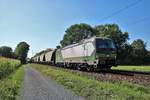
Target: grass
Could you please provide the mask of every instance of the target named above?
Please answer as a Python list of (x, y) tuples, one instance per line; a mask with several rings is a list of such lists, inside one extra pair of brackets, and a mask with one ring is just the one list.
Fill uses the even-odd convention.
[(64, 71), (63, 69), (59, 69), (48, 66), (35, 64), (31, 64), (31, 66), (39, 71), (44, 75), (55, 80), (60, 84), (64, 85), (66, 88), (70, 89), (76, 93), (78, 95), (83, 97), (88, 100), (150, 100), (150, 87), (146, 87), (139, 85), (135, 85), (125, 82), (116, 83), (104, 82), (97, 81), (97, 80), (82, 76), (83, 75), (78, 75), (73, 73)]
[(22, 66), (18, 69), (7, 78), (6, 79), (0, 80), (0, 100), (16, 100), (17, 99), (20, 92), (20, 88), (22, 83), (23, 77), (23, 67)]
[(0, 100), (16, 100), (19, 93), (19, 89), (21, 86), (22, 81), (23, 77), (23, 67), (21, 65), (19, 60), (16, 60), (8, 58), (0, 57)]
[(1, 57), (0, 58), (0, 79), (5, 78), (6, 77), (20, 66), (20, 62), (21, 61), (12, 59)]
[(150, 66), (120, 66), (116, 67), (112, 67), (112, 69), (126, 70), (139, 71), (146, 71), (150, 72)]

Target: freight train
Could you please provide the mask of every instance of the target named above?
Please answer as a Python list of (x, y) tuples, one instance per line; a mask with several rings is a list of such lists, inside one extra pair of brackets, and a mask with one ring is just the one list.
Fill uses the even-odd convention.
[(117, 66), (116, 59), (117, 54), (116, 52), (116, 48), (112, 40), (108, 38), (96, 37), (90, 37), (92, 38), (85, 39), (79, 42), (80, 43), (75, 43), (62, 48), (56, 49), (46, 52), (41, 53), (40, 55), (35, 55), (37, 56), (32, 57), (32, 61), (36, 63), (44, 63), (53, 65), (61, 67), (66, 67), (75, 68), (79, 70), (85, 69), (89, 71), (92, 70), (98, 69), (102, 70), (105, 69), (109, 69), (113, 66)]

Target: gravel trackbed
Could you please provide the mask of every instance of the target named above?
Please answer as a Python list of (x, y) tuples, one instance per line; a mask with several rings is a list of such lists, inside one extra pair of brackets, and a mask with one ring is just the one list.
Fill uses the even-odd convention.
[(26, 66), (25, 69), (25, 73), (24, 77), (23, 86), (21, 93), (21, 98), (19, 99), (24, 100), (86, 100), (81, 97), (76, 96), (72, 91), (66, 89), (61, 85), (59, 85), (54, 81), (45, 77), (40, 73), (36, 70), (28, 66)]

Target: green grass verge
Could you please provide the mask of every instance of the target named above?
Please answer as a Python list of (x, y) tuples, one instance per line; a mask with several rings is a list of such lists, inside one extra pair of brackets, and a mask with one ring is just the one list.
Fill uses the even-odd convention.
[(35, 64), (31, 64), (31, 66), (39, 71), (44, 75), (51, 78), (55, 80), (60, 84), (64, 85), (66, 88), (70, 89), (76, 93), (78, 95), (83, 97), (88, 100), (150, 100), (150, 87), (146, 87), (139, 85), (134, 85), (126, 82), (114, 83), (106, 82), (102, 82), (86, 77), (85, 77), (81, 75), (80, 76), (76, 74), (69, 72), (67, 72), (61, 69), (55, 68), (48, 66)]
[(112, 67), (112, 69), (125, 70), (138, 71), (149, 71), (150, 73), (150, 66), (119, 66), (115, 67)]
[(22, 83), (23, 77), (23, 72), (24, 74), (23, 67), (22, 65), (20, 68), (19, 68), (15, 71), (8, 77), (2, 80), (0, 80), (0, 100), (16, 100), (17, 99), (20, 92), (20, 88)]
[(14, 71), (21, 65), (19, 60), (16, 60), (8, 58), (0, 57), (0, 79), (6, 78), (8, 76)]

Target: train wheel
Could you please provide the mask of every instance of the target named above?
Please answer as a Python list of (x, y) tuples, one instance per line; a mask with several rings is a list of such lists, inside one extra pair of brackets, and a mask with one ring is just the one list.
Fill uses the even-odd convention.
[(87, 66), (86, 69), (88, 72), (91, 71), (91, 67), (89, 66)]
[(77, 70), (81, 70), (82, 69), (78, 64), (77, 66)]
[(64, 68), (68, 67), (67, 66), (67, 63), (64, 63)]
[(108, 65), (107, 70), (111, 70), (111, 67), (113, 66), (109, 66)]

